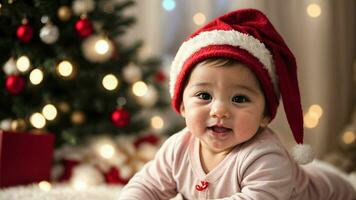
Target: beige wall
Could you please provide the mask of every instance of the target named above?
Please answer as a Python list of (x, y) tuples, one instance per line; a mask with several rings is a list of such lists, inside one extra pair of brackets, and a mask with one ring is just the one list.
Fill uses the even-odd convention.
[[(298, 72), (303, 105), (305, 111), (313, 104), (318, 104), (322, 107), (324, 112), (317, 127), (312, 129), (305, 129), (305, 137), (307, 142), (312, 144), (319, 156), (335, 147), (338, 141), (343, 127), (349, 122), (351, 113), (356, 105), (356, 90), (353, 78), (353, 64), (356, 59), (356, 11), (356, 2), (351, 0), (247, 0), (222, 1), (212, 0), (176, 0), (176, 6), (175, 10), (168, 12), (161, 8), (161, 0), (139, 1), (136, 7), (129, 12), (138, 16), (138, 23), (128, 34), (127, 40), (143, 38), (146, 43), (149, 54), (159, 56), (166, 61), (168, 57), (167, 68), (170, 59), (186, 36), (198, 27), (192, 22), (192, 15), (197, 12), (203, 12), (209, 20), (226, 12), (245, 7), (257, 8), (265, 12), (282, 35), (296, 56), (299, 67)], [(272, 125), (280, 134), (287, 146), (294, 144), (290, 131), (281, 107), (278, 115)], [(313, 2), (319, 4), (322, 10), (320, 17), (312, 18), (307, 15), (306, 6)]]

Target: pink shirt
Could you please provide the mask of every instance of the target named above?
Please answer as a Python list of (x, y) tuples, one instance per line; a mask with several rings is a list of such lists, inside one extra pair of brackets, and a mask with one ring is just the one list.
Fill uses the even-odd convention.
[(199, 156), (199, 141), (188, 130), (185, 129), (170, 137), (162, 146), (154, 159), (145, 165), (141, 171), (137, 173), (123, 189), (119, 199), (126, 200), (135, 199), (139, 200), (162, 199), (169, 199), (180, 193), (186, 199), (253, 200), (267, 200), (271, 199), (286, 200), (351, 200), (356, 199), (356, 195), (352, 186), (338, 175), (317, 168), (313, 165), (299, 166), (290, 156), (277, 137), (270, 129), (266, 129), (247, 142), (235, 147), (216, 168), (206, 174), (202, 168)]

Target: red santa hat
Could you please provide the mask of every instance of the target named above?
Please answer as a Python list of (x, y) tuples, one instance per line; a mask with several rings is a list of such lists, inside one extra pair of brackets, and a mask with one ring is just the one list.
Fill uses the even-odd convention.
[(298, 84), (295, 58), (283, 39), (263, 13), (255, 9), (241, 9), (229, 13), (215, 19), (199, 29), (187, 38), (178, 51), (171, 65), (170, 80), (170, 92), (174, 109), (179, 113), (184, 88), (188, 77), (193, 68), (200, 62), (209, 58), (222, 57), (236, 60), (248, 66), (255, 74), (259, 80), (262, 86), (266, 100), (269, 116), (274, 119), (281, 95), (284, 107), (286, 116), (295, 140), (298, 145), (294, 148), (293, 153), (296, 160), (300, 163), (309, 163), (313, 158), (310, 145), (303, 145), (303, 115)]

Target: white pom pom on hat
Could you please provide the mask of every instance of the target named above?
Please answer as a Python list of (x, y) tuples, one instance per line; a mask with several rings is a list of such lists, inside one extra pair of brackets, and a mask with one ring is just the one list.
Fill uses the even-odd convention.
[(314, 155), (311, 146), (306, 144), (296, 144), (292, 149), (292, 155), (295, 161), (300, 164), (305, 164), (309, 163), (314, 160)]
[(179, 49), (171, 65), (170, 79), (170, 92), (174, 109), (179, 113), (184, 88), (190, 72), (201, 61), (211, 58), (222, 57), (236, 60), (248, 66), (255, 74), (261, 83), (266, 99), (266, 103), (271, 120), (275, 117), (279, 103), (279, 99), (281, 96), (287, 119), (297, 145), (292, 153), (298, 163), (304, 164), (312, 160), (313, 156), (310, 146), (303, 146), (303, 139), (304, 134), (303, 125), (303, 115), (297, 76), (297, 67), (294, 55), (290, 50), (282, 38), (265, 15), (261, 12), (255, 9), (240, 9), (221, 16), (213, 20), (196, 31), (186, 39)]

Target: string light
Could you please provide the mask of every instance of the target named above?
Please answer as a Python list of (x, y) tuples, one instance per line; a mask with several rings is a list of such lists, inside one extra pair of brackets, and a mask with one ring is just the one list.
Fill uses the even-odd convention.
[(32, 114), (30, 117), (30, 123), (31, 123), (33, 127), (40, 129), (44, 127), (46, 125), (46, 121), (44, 117), (41, 113), (35, 112), (37, 113)]
[(95, 50), (98, 54), (103, 55), (107, 53), (108, 51), (109, 53), (109, 50), (110, 46), (108, 41), (104, 39), (99, 39), (95, 44)]
[(27, 72), (25, 71), (29, 70), (31, 64), (29, 58), (26, 56), (22, 56), (18, 58), (16, 62), (16, 67), (17, 67), (19, 71), (23, 72)]
[(26, 130), (26, 127), (27, 125), (24, 119), (18, 118), (20, 119), (12, 120), (11, 123), (11, 129), (9, 130), (22, 131)]
[(50, 191), (52, 187), (52, 186), (49, 182), (45, 181), (41, 181), (38, 185), (41, 190), (46, 191)]
[(151, 119), (151, 126), (155, 129), (162, 129), (164, 125), (164, 123), (163, 119), (159, 116), (153, 116)]
[(84, 123), (86, 119), (85, 114), (81, 111), (73, 111), (72, 115), (71, 116), (71, 121), (75, 124), (80, 125), (78, 124), (82, 124)]
[(42, 112), (43, 116), (48, 120), (52, 120), (56, 118), (57, 114), (57, 110), (55, 106), (51, 104), (47, 104), (47, 105), (43, 107)]
[(173, 10), (176, 6), (176, 2), (173, 0), (163, 0), (162, 2), (162, 6), (165, 10), (169, 11)]
[(10, 131), (11, 129), (12, 120), (9, 118), (8, 119), (4, 119), (1, 121), (0, 122), (0, 129), (4, 131)]
[(43, 74), (42, 70), (38, 69), (33, 69), (35, 70), (32, 70), (29, 76), (30, 81), (33, 85), (37, 85), (41, 83), (43, 79)]
[(148, 89), (147, 84), (141, 81), (136, 82), (133, 86), (132, 89), (132, 90), (135, 95), (140, 97), (145, 95), (147, 93)]
[(193, 16), (193, 22), (197, 25), (201, 25), (205, 23), (206, 19), (205, 15), (203, 13), (199, 12), (197, 13)]
[(119, 82), (115, 75), (111, 74), (106, 75), (103, 79), (102, 82), (103, 87), (108, 90), (113, 90), (117, 88), (119, 83)]
[(109, 144), (103, 144), (99, 149), (99, 154), (104, 158), (109, 159), (113, 157), (115, 153), (115, 147), (114, 149), (113, 145)]
[(343, 133), (342, 138), (343, 142), (348, 145), (354, 143), (356, 139), (356, 137), (355, 132), (351, 131), (347, 131)]
[(319, 118), (315, 117), (315, 115), (313, 115), (308, 112), (304, 117), (304, 123), (305, 127), (310, 128), (314, 128), (318, 125), (319, 121)]
[(58, 64), (57, 69), (58, 72), (61, 76), (66, 77), (70, 77), (72, 75), (74, 68), (72, 64), (68, 61), (64, 60), (65, 61), (62, 61)]
[(113, 158), (116, 153), (115, 146), (111, 138), (103, 137), (101, 138), (97, 138), (91, 145), (91, 146), (96, 153), (101, 157), (106, 158), (104, 159), (109, 159)]
[(319, 5), (314, 3), (313, 4), (309, 4), (307, 7), (307, 12), (309, 16), (315, 18), (320, 16), (321, 14), (321, 9)]
[(307, 113), (305, 114), (304, 119), (304, 126), (308, 128), (314, 128), (318, 125), (320, 117), (322, 116), (323, 112), (323, 110), (320, 105), (316, 104), (315, 104), (311, 106), (310, 106)]
[(315, 115), (316, 118), (320, 118), (322, 116), (323, 112), (323, 111), (320, 105), (316, 104), (315, 104), (311, 106), (310, 105), (309, 112), (311, 115)]
[(84, 55), (85, 58), (92, 62), (97, 62), (101, 63), (106, 61), (110, 59), (112, 57), (114, 50), (114, 46), (112, 42), (107, 36), (103, 35), (92, 35), (84, 40), (82, 44), (82, 51)]

